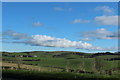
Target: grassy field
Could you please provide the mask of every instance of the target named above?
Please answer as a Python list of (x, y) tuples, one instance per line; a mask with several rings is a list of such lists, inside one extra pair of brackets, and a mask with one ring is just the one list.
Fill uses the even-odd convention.
[[(119, 72), (120, 68), (118, 64), (120, 61), (120, 60), (108, 60), (114, 58), (118, 58), (119, 56), (120, 55), (106, 54), (104, 53), (101, 55), (89, 53), (76, 52), (60, 51), (49, 52), (41, 51), (35, 52), (27, 52), (13, 53), (9, 53), (5, 52), (1, 55), (3, 55), (3, 66), (6, 67), (10, 67), (21, 68), (24, 73), (24, 70), (30, 71), (28, 73), (32, 72), (33, 71), (37, 71), (35, 72), (34, 73), (38, 76), (36, 73), (37, 73), (41, 74), (45, 72), (49, 75), (52, 76), (56, 74), (54, 73), (60, 73), (59, 75), (64, 77), (65, 79), (64, 73), (66, 74), (78, 75), (78, 73), (80, 78), (84, 73), (84, 76), (88, 76), (86, 78), (90, 76), (92, 76), (92, 77), (89, 78), (93, 78), (93, 76), (97, 76), (98, 77), (96, 74), (105, 75), (107, 77), (110, 76), (114, 78), (118, 78), (119, 74)], [(6, 71), (6, 68), (3, 72), (4, 74), (15, 73), (16, 71), (17, 70)], [(22, 55), (30, 55), (30, 57), (21, 57), (19, 56), (24, 56)], [(106, 78), (100, 75), (99, 77), (103, 78)], [(79, 79), (74, 79), (70, 78), (73, 80), (77, 80)], [(37, 57), (32, 57), (35, 56)], [(7, 77), (9, 76), (4, 76)], [(21, 71), (20, 73), (22, 73)], [(33, 74), (31, 73), (31, 75)], [(103, 55), (104, 54), (106, 55)]]
[(95, 74), (88, 75), (90, 74), (75, 73), (65, 72), (60, 73), (62, 72), (42, 72), (34, 71), (20, 70), (15, 71), (17, 70), (3, 70), (3, 80), (4, 80), (4, 76), (5, 77), (12, 79), (25, 80), (93, 80), (94, 77), (94, 80), (119, 80), (119, 77), (117, 76), (101, 75)]

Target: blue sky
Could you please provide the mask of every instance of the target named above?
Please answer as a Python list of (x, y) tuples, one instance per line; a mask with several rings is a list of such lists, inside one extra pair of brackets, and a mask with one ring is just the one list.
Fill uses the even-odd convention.
[(2, 0), (2, 2), (119, 2), (119, 0), (83, 0), (85, 1), (81, 0), (73, 0), (75, 1), (71, 0), (28, 0), (30, 1), (26, 0)]
[(117, 32), (118, 28), (117, 23), (117, 19), (118, 7), (117, 3), (103, 2), (104, 3), (90, 2), (74, 2), (76, 3), (70, 2), (61, 2), (57, 3), (51, 2), (52, 3), (46, 2), (47, 3), (41, 2), (19, 2), (9, 3), (5, 2), (2, 4), (3, 14), (3, 28), (2, 33), (3, 31), (3, 51), (30, 51), (34, 50), (39, 51), (43, 50), (52, 51), (57, 50), (76, 51), (86, 52), (107, 51), (116, 51), (117, 49)]

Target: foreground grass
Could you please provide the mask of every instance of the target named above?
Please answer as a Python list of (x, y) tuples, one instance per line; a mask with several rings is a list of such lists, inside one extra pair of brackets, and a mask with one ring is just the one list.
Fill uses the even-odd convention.
[(34, 71), (20, 70), (3, 70), (3, 75), (2, 73), (3, 77), (3, 80), (7, 80), (4, 78), (7, 78), (9, 80), (9, 79), (24, 80), (94, 80), (92, 79), (97, 80), (120, 80), (119, 76), (113, 76), (105, 75), (91, 74), (84, 74), (76, 73), (62, 72), (44, 72)]

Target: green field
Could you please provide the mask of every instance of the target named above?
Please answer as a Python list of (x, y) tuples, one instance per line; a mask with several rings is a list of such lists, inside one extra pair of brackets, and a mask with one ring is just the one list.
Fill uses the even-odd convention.
[[(7, 63), (16, 64), (17, 66), (15, 67), (20, 68), (21, 68), (21, 70), (27, 70), (26, 68), (22, 69), (22, 65), (22, 64), (32, 66), (34, 67), (35, 66), (43, 68), (39, 71), (37, 68), (36, 70), (34, 69), (30, 71), (35, 71), (42, 72), (41, 75), (44, 71), (45, 72), (52, 74), (51, 73), (53, 74), (57, 72), (63, 75), (63, 73), (68, 74), (66, 73), (75, 74), (81, 74), (88, 75), (93, 77), (95, 74), (100, 75), (98, 74), (109, 76), (113, 76), (117, 78), (119, 78), (119, 72), (120, 68), (118, 64), (119, 64), (120, 60), (109, 60), (115, 58), (119, 58), (119, 53), (117, 54), (112, 53), (105, 54), (107, 53), (102, 53), (102, 55), (98, 55), (96, 52), (96, 54), (88, 53), (77, 52), (59, 51), (50, 52), (42, 51), (36, 51), (34, 52), (26, 52), (12, 53), (4, 52), (2, 53), (3, 57), (3, 63)], [(4, 71), (7, 75), (6, 68), (3, 72), (4, 74)], [(3, 65), (4, 68), (7, 65)], [(25, 57), (28, 55), (29, 55), (29, 57)], [(23, 57), (20, 57), (21, 56)], [(15, 71), (14, 72), (15, 74)]]
[(109, 76), (110, 75), (105, 75), (91, 74), (92, 75), (88, 74), (77, 73), (63, 72), (43, 72), (33, 71), (19, 70), (15, 71), (17, 70), (3, 70), (3, 80), (5, 80), (4, 77), (7, 77), (7, 80), (9, 79), (12, 80), (13, 78), (19, 80), (94, 80), (92, 79), (97, 80), (120, 80), (118, 76), (113, 76), (115, 75)]

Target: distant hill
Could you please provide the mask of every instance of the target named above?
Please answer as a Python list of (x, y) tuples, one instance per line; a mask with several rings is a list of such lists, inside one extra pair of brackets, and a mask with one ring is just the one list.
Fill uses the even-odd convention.
[(56, 57), (60, 56), (59, 57), (61, 56), (72, 55), (78, 55), (83, 56), (87, 58), (92, 58), (98, 56), (111, 55), (120, 55), (120, 53), (118, 52), (115, 53), (107, 52), (102, 53), (104, 52), (100, 53), (101, 52), (95, 53), (88, 53), (80, 52), (66, 51), (31, 51), (29, 52), (2, 52), (3, 56), (8, 54), (12, 54), (16, 55), (20, 54), (24, 55), (28, 54), (26, 55), (39, 55), (37, 56), (42, 55), (53, 55), (53, 57), (58, 56)]

